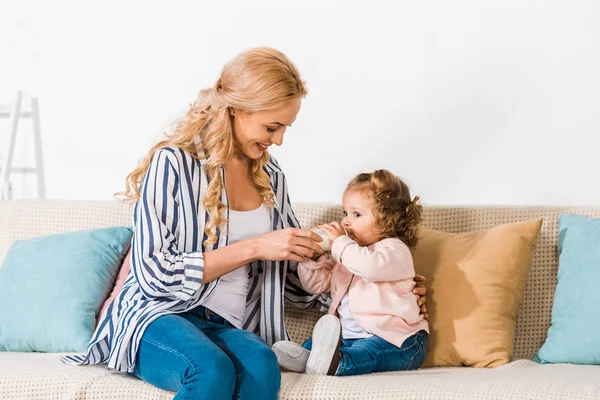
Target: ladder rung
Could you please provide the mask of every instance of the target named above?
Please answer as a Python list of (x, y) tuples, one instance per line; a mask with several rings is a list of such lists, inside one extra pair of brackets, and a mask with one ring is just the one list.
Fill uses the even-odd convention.
[[(0, 111), (0, 117), (3, 118), (10, 118), (12, 113), (10, 112), (4, 111)], [(31, 118), (32, 116), (31, 112), (21, 112), (20, 115), (21, 118)]]
[(37, 168), (33, 168), (21, 167), (15, 168), (13, 167), (10, 169), (11, 173), (37, 173)]

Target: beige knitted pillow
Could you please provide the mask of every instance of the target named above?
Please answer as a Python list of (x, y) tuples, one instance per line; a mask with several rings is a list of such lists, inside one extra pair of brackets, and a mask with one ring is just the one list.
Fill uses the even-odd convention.
[(542, 219), (502, 225), (486, 231), (454, 234), (422, 228), (419, 241), (413, 253), (416, 272), (428, 278), (428, 296), (427, 307), (431, 332), (424, 367), (441, 366), (495, 367), (508, 363), (512, 355), (517, 311), (520, 306), (531, 263), (533, 246), (541, 229)]

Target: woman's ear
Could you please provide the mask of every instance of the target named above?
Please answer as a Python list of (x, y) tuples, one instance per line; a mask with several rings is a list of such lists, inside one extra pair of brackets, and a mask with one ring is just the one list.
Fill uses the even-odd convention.
[(230, 116), (232, 117), (236, 115), (236, 110), (231, 107), (228, 107), (228, 111)]

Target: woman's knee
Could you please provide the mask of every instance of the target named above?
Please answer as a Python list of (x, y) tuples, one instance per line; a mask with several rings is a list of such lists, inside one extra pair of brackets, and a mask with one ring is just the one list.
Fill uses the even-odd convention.
[(199, 343), (190, 343), (185, 350), (169, 348), (165, 346), (143, 338), (139, 351), (134, 375), (160, 388), (177, 392), (176, 398), (212, 399), (210, 400), (231, 399), (236, 388), (236, 371), (233, 361), (220, 349), (202, 347)]
[(279, 366), (275, 353), (269, 348), (265, 348), (260, 351), (260, 356), (263, 361), (264, 364), (266, 369), (274, 370), (277, 371), (278, 376), (279, 374)]
[(233, 362), (223, 351), (207, 354), (199, 353), (194, 360), (190, 360), (189, 366), (184, 378), (184, 384), (197, 384), (204, 388), (209, 393), (215, 393), (214, 398), (221, 398), (215, 394), (223, 392), (223, 394), (229, 393), (230, 399), (236, 385), (236, 370)]
[(279, 390), (281, 377), (280, 367), (279, 366), (274, 352), (270, 348), (266, 347), (257, 350), (256, 355), (256, 362), (258, 366), (254, 373), (256, 378), (255, 382), (257, 382), (262, 386), (261, 389), (269, 393), (275, 393), (275, 396)]
[(277, 399), (277, 395), (280, 387), (281, 379), (280, 369), (275, 354), (266, 344), (261, 343), (265, 345), (253, 346), (248, 346), (251, 351), (247, 351), (243, 360), (238, 358), (241, 364), (238, 372), (240, 375), (239, 395), (241, 399), (251, 399), (253, 394), (262, 393), (262, 399)]

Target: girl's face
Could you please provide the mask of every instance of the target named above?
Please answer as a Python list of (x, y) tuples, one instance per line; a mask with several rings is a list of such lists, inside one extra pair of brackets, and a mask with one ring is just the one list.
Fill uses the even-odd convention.
[(342, 221), (342, 226), (346, 229), (348, 236), (362, 246), (368, 246), (378, 241), (381, 233), (379, 228), (376, 227), (376, 221), (373, 212), (373, 203), (371, 199), (359, 192), (350, 190), (344, 193), (342, 204), (344, 213), (344, 217)]
[(291, 125), (295, 120), (301, 105), (300, 97), (289, 100), (280, 107), (272, 110), (260, 111), (249, 113), (236, 110), (231, 110), (233, 125), (233, 136), (236, 152), (235, 156), (240, 156), (244, 155), (251, 159), (259, 159), (272, 143), (279, 146), (283, 143), (283, 136), (287, 127)]

